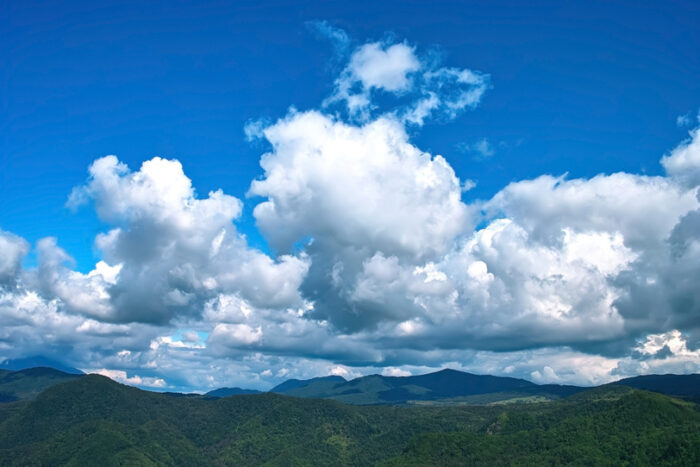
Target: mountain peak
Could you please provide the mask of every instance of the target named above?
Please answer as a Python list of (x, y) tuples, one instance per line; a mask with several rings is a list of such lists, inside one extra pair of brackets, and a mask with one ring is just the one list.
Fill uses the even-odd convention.
[(16, 371), (39, 367), (50, 368), (66, 373), (80, 375), (84, 374), (81, 370), (74, 368), (59, 361), (40, 355), (37, 355), (15, 359), (7, 359), (0, 363), (0, 369)]
[(269, 392), (276, 392), (274, 393), (285, 392), (294, 389), (301, 388), (313, 383), (322, 382), (329, 382), (344, 383), (348, 381), (341, 376), (335, 375), (327, 375), (329, 376), (317, 377), (305, 380), (294, 379), (290, 379), (272, 388)]

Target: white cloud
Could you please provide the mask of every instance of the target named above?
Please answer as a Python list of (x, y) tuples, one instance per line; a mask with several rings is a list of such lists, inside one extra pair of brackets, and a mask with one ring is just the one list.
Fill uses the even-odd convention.
[(403, 43), (386, 46), (380, 43), (369, 43), (361, 46), (352, 55), (347, 69), (353, 81), (360, 81), (365, 89), (370, 89), (374, 88), (392, 92), (406, 91), (410, 85), (408, 75), (420, 69), (420, 63), (415, 54), (415, 49)]
[(459, 149), (466, 152), (473, 153), (477, 159), (487, 159), (491, 157), (495, 154), (495, 150), (493, 146), (487, 139), (484, 138), (470, 144), (462, 144), (458, 145)]
[(647, 336), (645, 340), (638, 345), (635, 349), (642, 354), (654, 356), (664, 349), (668, 349), (669, 354), (674, 356), (689, 357), (700, 357), (700, 351), (692, 351), (688, 350), (686, 341), (683, 337), (681, 332), (677, 330), (673, 330), (666, 333), (658, 334), (651, 334)]
[(700, 185), (700, 126), (691, 131), (691, 138), (685, 141), (677, 147), (668, 155), (663, 157), (661, 162), (669, 175), (680, 180), (688, 186), (693, 187)]
[[(94, 200), (96, 210), (102, 219), (119, 226), (97, 237), (96, 242), (106, 261), (120, 267), (108, 289), (109, 307), (100, 312), (103, 318), (121, 321), (164, 322), (179, 314), (199, 314), (205, 301), (222, 291), (239, 293), (257, 305), (275, 306), (302, 302), (297, 288), (308, 267), (303, 257), (285, 255), (276, 260), (256, 250), (248, 248), (243, 237), (236, 232), (233, 222), (241, 213), (242, 202), (220, 191), (210, 192), (208, 198), (197, 198), (189, 178), (185, 175), (179, 162), (157, 158), (145, 162), (139, 171), (132, 172), (112, 155), (93, 162), (90, 168), (90, 177), (86, 185), (72, 193), (81, 193), (82, 198)], [(84, 307), (77, 307), (83, 312), (95, 314)]]
[[(357, 48), (351, 56), (348, 65), (337, 80), (335, 94), (326, 102), (345, 101), (351, 115), (366, 117), (371, 105), (371, 94), (373, 90), (381, 90), (386, 92), (397, 93), (408, 91), (412, 85), (409, 75), (419, 70), (421, 65), (414, 52), (414, 48), (404, 43), (396, 44), (384, 44), (376, 42), (365, 44)], [(354, 90), (359, 85), (359, 91)]]
[(669, 234), (681, 217), (698, 206), (694, 191), (684, 189), (665, 177), (651, 177), (622, 173), (617, 173), (610, 175), (599, 175), (592, 178), (567, 180), (563, 178), (544, 175), (534, 179), (509, 184), (483, 206), (494, 215), (501, 213), (517, 222), (530, 232), (533, 238), (544, 243), (556, 242), (563, 234), (565, 228), (582, 233), (595, 231), (622, 234), (626, 246), (633, 249), (644, 249), (659, 245)]
[(461, 201), (460, 184), (452, 169), (443, 157), (429, 155), (410, 144), (404, 128), (397, 120), (381, 118), (362, 126), (349, 125), (317, 112), (294, 113), (265, 130), (265, 135), (274, 148), (273, 152), (264, 155), (261, 164), (265, 172), (264, 179), (252, 181), (250, 194), (268, 198), (253, 211), (258, 225), (275, 247), (288, 251), (294, 242), (310, 236), (316, 241), (331, 240), (340, 244), (369, 244), (378, 246), (383, 252), (421, 256), (446, 250), (451, 239), (469, 224), (468, 209)]
[[(325, 107), (339, 102), (345, 105), (349, 116), (360, 121), (369, 121), (376, 110), (385, 115), (394, 115), (403, 122), (420, 126), (430, 117), (437, 116), (453, 119), (466, 108), (473, 108), (478, 104), (489, 85), (488, 75), (466, 69), (443, 67), (432, 57), (420, 57), (416, 52), (416, 48), (407, 43), (369, 42), (357, 47), (350, 56), (347, 65), (335, 82), (335, 92), (323, 102)], [(319, 30), (333, 39), (343, 52), (350, 43), (342, 37), (342, 31), (331, 28), (325, 23), (320, 23)], [(393, 96), (395, 106), (390, 110), (382, 109), (375, 98), (378, 92)]]
[(223, 340), (227, 345), (234, 346), (244, 345), (245, 346), (259, 342), (263, 336), (262, 327), (253, 328), (246, 324), (219, 324), (212, 330), (211, 338), (214, 339)]

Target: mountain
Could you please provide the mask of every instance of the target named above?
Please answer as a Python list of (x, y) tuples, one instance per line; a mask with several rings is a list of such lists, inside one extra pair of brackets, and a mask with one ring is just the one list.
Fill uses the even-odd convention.
[(125, 386), (98, 375), (89, 375), (50, 387), (33, 400), (0, 405), (0, 465), (92, 465), (98, 460), (106, 465), (516, 465), (698, 465), (700, 461), (700, 439), (696, 428), (700, 425), (700, 413), (696, 404), (620, 386), (598, 388), (545, 404), (520, 404), (485, 406), (413, 407), (344, 405), (335, 401), (294, 398), (272, 393), (215, 398), (173, 397)]
[(700, 397), (700, 374), (679, 375), (671, 374), (663, 375), (646, 375), (622, 379), (611, 384), (631, 387), (660, 393), (670, 395), (686, 397)]
[(253, 394), (257, 394), (261, 392), (261, 391), (249, 389), (244, 389), (236, 387), (232, 388), (220, 388), (207, 392), (205, 396), (221, 398), (222, 397), (226, 397), (234, 395)]
[(301, 388), (307, 387), (310, 385), (323, 385), (330, 384), (332, 385), (346, 382), (346, 380), (340, 376), (332, 375), (322, 377), (318, 377), (305, 380), (294, 379), (290, 379), (272, 388), (269, 392), (278, 393), (283, 393)]
[(0, 402), (11, 402), (33, 398), (46, 389), (58, 383), (73, 380), (82, 376), (63, 372), (57, 370), (52, 368), (39, 367), (14, 371), (0, 370)]
[(414, 404), (439, 403), (446, 404), (469, 403), (488, 403), (523, 400), (533, 401), (557, 399), (586, 389), (574, 386), (539, 385), (522, 379), (473, 374), (449, 369), (444, 370), (419, 376), (393, 377), (374, 375), (357, 378), (350, 381), (337, 377), (316, 378), (304, 381), (290, 380), (275, 387), (270, 391), (291, 396), (312, 398), (333, 399), (346, 403), (363, 405), (370, 404)]
[(60, 362), (43, 356), (33, 356), (17, 359), (8, 359), (0, 363), (0, 369), (16, 371), (30, 368), (41, 367), (52, 368), (65, 373), (82, 375), (84, 374), (81, 370), (71, 367)]

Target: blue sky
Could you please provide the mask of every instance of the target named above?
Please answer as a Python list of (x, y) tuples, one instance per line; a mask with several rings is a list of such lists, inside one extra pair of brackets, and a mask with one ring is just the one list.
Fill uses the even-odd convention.
[[(84, 180), (87, 167), (95, 158), (112, 153), (132, 167), (155, 155), (180, 159), (199, 193), (219, 188), (242, 199), (251, 179), (261, 175), (258, 161), (264, 147), (247, 143), (242, 128), (249, 119), (280, 117), (291, 104), (302, 110), (314, 107), (328, 94), (340, 63), (333, 63), (331, 43), (309, 29), (308, 21), (325, 20), (346, 31), (355, 41), (377, 40), (389, 35), (444, 55), (446, 63), (490, 73), (493, 87), (478, 108), (450, 122), (429, 124), (414, 139), (421, 148), (447, 157), (459, 176), (479, 182), (469, 197), (490, 197), (507, 183), (547, 173), (576, 177), (621, 171), (660, 174), (659, 157), (688, 132), (675, 124), (677, 116), (695, 112), (700, 99), (697, 14), (695, 2), (663, 2), (641, 7), (635, 2), (537, 2), (523, 6), (513, 2), (446, 2), (433, 6), (402, 2), (354, 2), (352, 7), (334, 2), (301, 6), (288, 2), (262, 3), (178, 2), (176, 6), (155, 2), (71, 2), (24, 2), (5, 5), (2, 17), (3, 42), (2, 183), (2, 227), (34, 241), (51, 234), (77, 259), (80, 270), (91, 268), (96, 258), (90, 244), (100, 227), (88, 210), (74, 215), (63, 208), (70, 189)], [(496, 151), (488, 160), (477, 160), (462, 148), (486, 138)], [(261, 245), (250, 216), (245, 216), (239, 227)]]
[[(687, 346), (682, 369), (695, 372), (698, 312), (693, 286), (670, 279), (686, 269), (664, 263), (669, 273), (658, 281), (683, 290), (662, 295), (686, 308), (643, 320), (624, 311), (644, 299), (632, 277), (661, 266), (649, 259), (682, 232), (696, 233), (695, 225), (677, 227), (696, 207), (684, 173), (690, 173), (700, 99), (700, 8), (693, 2), (527, 2), (310, 2), (301, 6), (290, 2), (99, 2), (28, 2), (3, 3), (0, 16), (2, 73), (0, 95), (0, 229), (27, 240), (6, 299), (35, 291), (60, 312), (120, 328), (126, 340), (122, 350), (85, 338), (91, 356), (68, 355), (74, 365), (164, 379), (171, 387), (196, 388), (208, 385), (204, 368), (223, 364), (241, 365), (238, 384), (264, 386), (286, 376), (312, 376), (334, 369), (347, 376), (372, 371), (418, 371), (447, 364), (500, 373), (512, 366), (519, 375), (545, 381), (592, 382), (639, 371), (620, 366), (649, 335)], [(90, 274), (99, 260), (126, 265), (116, 283), (105, 286), (111, 307), (144, 295), (126, 282), (129, 255), (96, 246), (96, 236), (114, 228), (155, 236), (136, 216), (112, 207), (110, 196), (131, 196), (125, 192), (108, 192), (86, 180), (92, 162), (112, 153), (134, 173), (150, 158), (177, 159), (195, 191), (195, 200), (219, 189), (241, 201), (227, 205), (236, 228), (220, 228), (246, 237), (246, 248), (233, 257), (273, 258), (277, 278), (291, 270), (300, 277), (284, 282), (293, 292), (270, 301), (247, 297), (241, 284), (225, 292), (268, 317), (276, 310), (311, 307), (307, 322), (328, 323), (328, 351), (317, 355), (282, 335), (267, 343), (267, 322), (199, 320), (215, 296), (172, 288), (165, 302), (132, 312), (84, 312), (43, 282), (38, 250), (48, 258), (68, 254), (76, 262), (58, 274)], [(509, 333), (475, 332), (452, 336), (434, 315), (397, 316), (407, 295), (426, 306), (410, 284), (393, 293), (359, 289), (371, 271), (422, 271), (451, 279), (458, 266), (448, 264), (465, 240), (504, 228), (496, 218), (512, 219), (532, 242), (555, 236), (567, 259), (555, 261), (559, 268), (573, 257), (569, 238), (608, 240), (597, 268), (613, 292), (605, 292), (621, 321), (607, 324), (619, 332), (596, 335), (602, 321), (577, 329), (591, 339), (522, 338), (509, 347)], [(436, 111), (422, 124), (399, 123), (407, 142), (434, 157), (441, 154), (459, 182), (474, 187), (461, 193), (461, 204), (447, 206), (433, 199), (424, 209), (439, 213), (424, 218), (438, 227), (414, 238), (390, 237), (404, 219), (396, 216), (363, 232), (366, 225), (349, 216), (323, 226), (306, 212), (313, 207), (321, 216), (329, 203), (298, 205), (286, 213), (278, 210), (295, 202), (272, 179), (273, 172), (285, 179), (284, 151), (293, 151), (288, 133), (317, 125), (294, 117), (316, 111), (358, 130), (379, 120), (392, 105), (409, 105), (431, 86), (425, 74), (449, 69), (469, 70), (484, 78), (484, 94), (452, 115)], [(367, 44), (378, 44), (379, 51), (402, 45), (421, 67), (406, 74), (411, 84), (395, 92), (384, 82), (372, 87), (350, 71), (353, 56)], [(639, 198), (676, 215), (642, 239), (624, 229), (644, 230), (636, 220), (613, 226), (589, 199), (608, 205), (626, 197), (627, 187), (640, 187)], [(564, 176), (595, 192), (584, 200), (549, 210), (526, 204), (532, 186), (508, 184)], [(189, 331), (193, 345), (206, 347), (208, 356), (191, 357), (203, 371), (195, 381), (171, 370), (175, 357), (142, 353), (162, 336), (182, 342)], [(605, 375), (560, 375), (543, 361), (573, 352), (586, 359), (618, 359)], [(364, 87), (373, 109), (365, 119), (349, 114), (337, 85), (346, 74), (356, 92)], [(41, 346), (28, 338), (20, 343), (0, 339), (0, 357), (32, 352), (53, 353), (74, 345), (66, 338)], [(564, 329), (536, 320), (513, 327), (511, 333), (539, 336)], [(514, 269), (470, 252), (472, 279), (483, 263), (486, 275)], [(331, 286), (320, 279), (334, 274), (342, 262), (346, 288), (330, 295), (318, 291)], [(395, 344), (390, 322), (421, 336), (409, 345)], [(248, 139), (243, 129), (253, 121), (281, 134)], [(480, 292), (468, 284), (454, 288), (469, 304), (454, 305), (469, 310)], [(376, 214), (358, 195), (358, 205), (334, 206), (358, 216)], [(367, 343), (378, 352), (369, 356), (337, 343), (346, 339)], [(82, 187), (87, 203), (70, 210), (65, 206), (74, 187)], [(529, 301), (500, 306), (514, 310), (509, 323), (528, 313)], [(312, 166), (306, 179), (309, 190), (327, 186)], [(337, 252), (350, 245), (368, 252), (337, 261)], [(662, 166), (661, 157), (681, 153), (685, 143), (691, 155)], [(330, 201), (355, 192), (307, 192)], [(215, 335), (246, 336), (217, 349)], [(472, 311), (465, 328), (484, 325), (482, 312)], [(411, 357), (419, 349), (445, 352), (428, 360)], [(322, 32), (332, 30), (347, 35), (343, 48)], [(563, 217), (591, 208), (590, 222)], [(509, 288), (515, 276), (503, 280), (501, 294), (525, 295)], [(275, 213), (252, 210), (270, 199), (275, 201)], [(184, 306), (173, 292), (198, 295)], [(428, 194), (419, 194), (396, 205), (405, 208)], [(261, 168), (262, 154), (271, 153), (271, 168)], [(44, 239), (52, 236), (63, 253), (53, 251)], [(582, 287), (589, 279), (571, 281), (560, 287)], [(565, 305), (575, 311), (587, 305), (581, 300)], [(396, 172), (410, 177), (405, 159)], [(248, 359), (259, 353), (265, 364), (251, 364)], [(592, 178), (624, 172), (625, 178)], [(293, 170), (309, 168), (295, 158)], [(553, 187), (548, 196), (567, 198)], [(547, 222), (558, 227), (554, 235), (545, 228)], [(139, 275), (153, 266), (139, 263)], [(250, 189), (254, 180), (262, 181), (260, 189)], [(43, 262), (65, 267), (61, 259)], [(629, 203), (619, 212), (635, 212)], [(111, 175), (127, 173), (111, 167)]]

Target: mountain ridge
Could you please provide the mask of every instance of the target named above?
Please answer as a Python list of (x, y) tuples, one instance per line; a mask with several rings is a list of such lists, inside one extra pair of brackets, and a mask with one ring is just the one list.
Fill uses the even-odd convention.
[[(368, 375), (348, 380), (336, 375), (312, 378), (305, 380), (291, 379), (275, 386), (266, 392), (301, 398), (320, 399), (330, 399), (349, 404), (358, 405), (471, 405), (518, 402), (534, 402), (559, 399), (593, 388), (616, 386), (624, 386), (689, 399), (700, 400), (700, 374), (687, 374), (643, 375), (622, 379), (599, 386), (587, 387), (569, 385), (541, 384), (518, 378), (488, 375), (480, 375), (447, 368), (435, 372), (412, 376), (396, 376)], [(13, 371), (0, 369), (0, 402), (30, 399), (55, 384), (84, 376), (46, 367), (36, 367)], [(260, 390), (236, 387), (226, 387), (211, 390), (203, 394), (189, 394), (190, 397), (224, 398), (237, 395), (265, 393)], [(183, 396), (179, 392), (171, 396)]]

